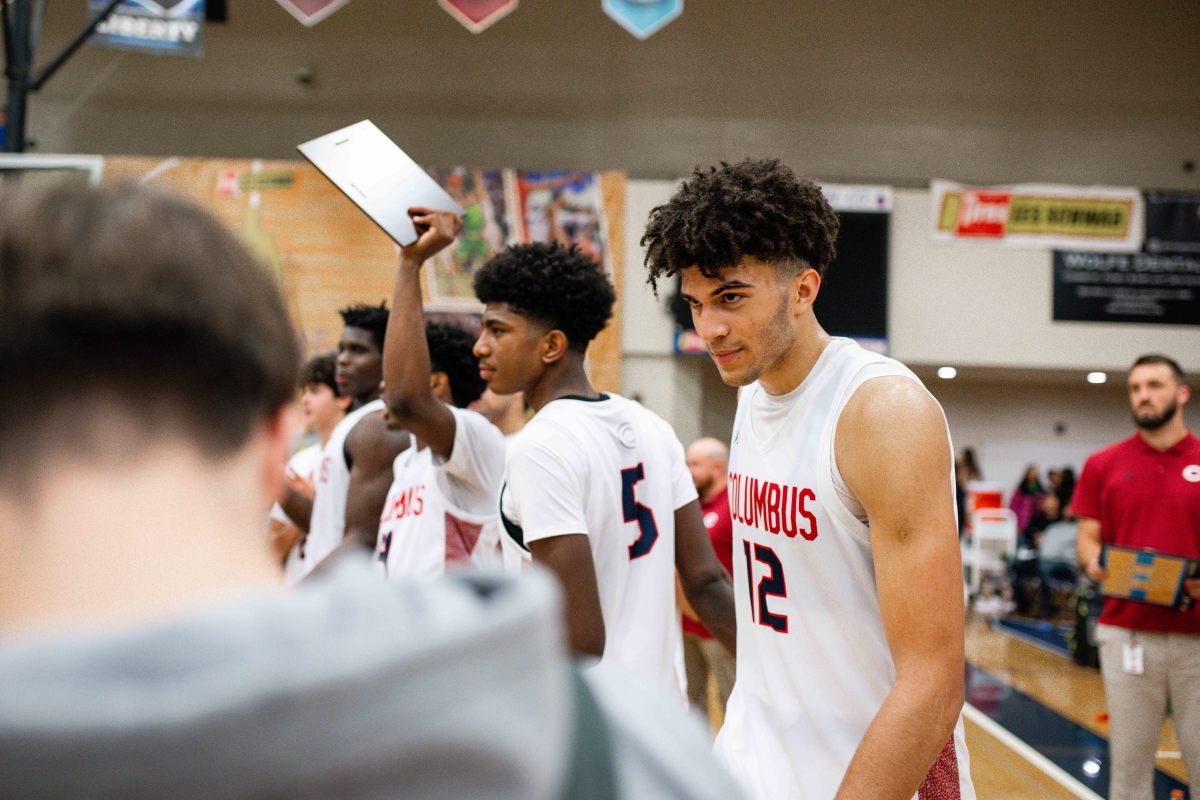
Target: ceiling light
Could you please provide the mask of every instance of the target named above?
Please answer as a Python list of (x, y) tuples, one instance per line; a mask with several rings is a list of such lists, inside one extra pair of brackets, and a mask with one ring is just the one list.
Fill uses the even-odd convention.
[(947, 380), (955, 378), (957, 374), (956, 368), (952, 367), (940, 367), (937, 371), (937, 376), (942, 379), (947, 379)]
[(1103, 372), (1090, 372), (1087, 376), (1087, 381), (1092, 384), (1104, 384), (1107, 380), (1107, 375)]

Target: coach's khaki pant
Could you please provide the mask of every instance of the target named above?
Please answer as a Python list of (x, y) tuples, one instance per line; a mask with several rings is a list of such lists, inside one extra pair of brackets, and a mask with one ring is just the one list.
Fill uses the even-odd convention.
[[(1156, 753), (1169, 696), (1174, 719), (1174, 725), (1194, 793), (1200, 786), (1200, 635), (1147, 633), (1101, 624), (1097, 630), (1102, 673), (1110, 719), (1110, 753), (1111, 761), (1110, 800), (1146, 800), (1153, 797), (1152, 787)], [(1127, 645), (1141, 645), (1144, 649), (1144, 672), (1140, 675), (1127, 674), (1124, 669), (1123, 649)]]
[(684, 641), (684, 655), (689, 698), (692, 704), (700, 709), (708, 720), (713, 718), (709, 706), (708, 681), (710, 673), (715, 681), (720, 708), (723, 715), (734, 681), (735, 675), (735, 661), (716, 639), (704, 639), (685, 633), (683, 637)]

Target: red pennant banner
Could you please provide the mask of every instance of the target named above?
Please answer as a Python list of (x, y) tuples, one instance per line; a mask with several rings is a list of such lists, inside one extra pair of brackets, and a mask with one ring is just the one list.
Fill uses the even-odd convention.
[(316, 24), (347, 4), (350, 0), (277, 0), (284, 8), (303, 24), (310, 27)]
[(440, 6), (469, 30), (474, 33), (480, 33), (517, 8), (518, 0), (438, 0)]

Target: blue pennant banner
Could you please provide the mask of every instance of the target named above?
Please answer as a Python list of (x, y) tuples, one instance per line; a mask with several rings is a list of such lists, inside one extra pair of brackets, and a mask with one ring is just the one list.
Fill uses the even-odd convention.
[(603, 0), (603, 11), (634, 36), (642, 40), (647, 39), (683, 13), (683, 0)]
[[(199, 57), (203, 54), (203, 28), (205, 17), (205, 0), (123, 0), (97, 29), (90, 39), (90, 43), (110, 48), (167, 55)], [(109, 4), (103, 0), (89, 0), (89, 11), (95, 17)]]

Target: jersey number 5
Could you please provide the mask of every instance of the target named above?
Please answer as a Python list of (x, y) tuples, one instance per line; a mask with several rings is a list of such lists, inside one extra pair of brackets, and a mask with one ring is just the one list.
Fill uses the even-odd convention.
[(651, 509), (637, 501), (634, 486), (645, 477), (643, 464), (634, 467), (621, 470), (622, 484), (622, 502), (624, 522), (637, 522), (640, 536), (628, 547), (630, 560), (644, 556), (651, 551), (659, 535), (653, 512)]
[[(759, 624), (772, 629), (779, 633), (788, 633), (788, 619), (786, 615), (772, 613), (768, 608), (767, 601), (768, 597), (786, 597), (787, 591), (783, 568), (776, 554), (770, 547), (743, 540), (748, 588), (750, 592), (750, 610), (752, 619), (756, 619)], [(769, 567), (769, 573), (761, 577), (757, 585), (757, 614), (756, 610), (753, 565), (755, 561)], [(753, 562), (750, 556), (753, 548)]]

